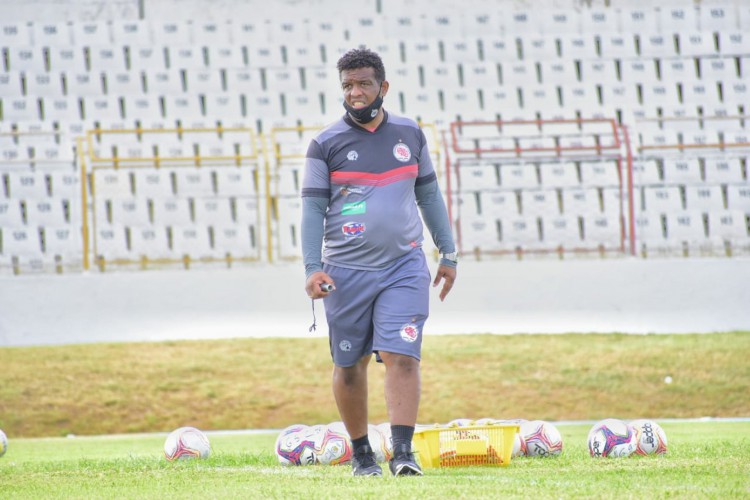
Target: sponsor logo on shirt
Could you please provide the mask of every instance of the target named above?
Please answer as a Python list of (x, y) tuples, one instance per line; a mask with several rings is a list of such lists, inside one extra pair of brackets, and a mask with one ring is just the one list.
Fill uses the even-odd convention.
[(342, 208), (341, 215), (351, 215), (362, 214), (366, 213), (366, 204), (365, 200), (360, 202), (352, 203), (345, 203)]
[(364, 223), (358, 222), (350, 222), (342, 225), (342, 231), (345, 236), (351, 238), (361, 237), (366, 229)]
[(407, 342), (412, 343), (416, 341), (419, 335), (419, 331), (417, 325), (412, 323), (408, 323), (403, 326), (400, 330), (400, 335), (403, 340)]
[(350, 194), (360, 194), (363, 192), (362, 188), (354, 186), (348, 185), (341, 187), (340, 190), (340, 194), (343, 196), (347, 196)]
[(402, 162), (408, 162), (411, 158), (411, 152), (409, 147), (404, 143), (399, 142), (394, 146), (393, 150), (393, 154), (396, 159)]

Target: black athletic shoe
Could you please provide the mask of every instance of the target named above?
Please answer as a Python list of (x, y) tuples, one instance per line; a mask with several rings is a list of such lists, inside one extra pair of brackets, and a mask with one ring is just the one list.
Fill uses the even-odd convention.
[(401, 476), (414, 475), (421, 476), (423, 473), (420, 467), (416, 462), (414, 455), (409, 444), (401, 444), (394, 447), (392, 460), (390, 460), (389, 467), (394, 476)]
[(382, 468), (377, 464), (373, 450), (369, 445), (365, 445), (354, 451), (351, 461), (353, 476), (382, 476)]

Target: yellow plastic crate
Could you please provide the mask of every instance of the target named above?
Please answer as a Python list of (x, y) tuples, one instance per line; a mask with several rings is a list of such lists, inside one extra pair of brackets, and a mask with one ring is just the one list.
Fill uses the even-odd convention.
[(413, 442), (423, 468), (446, 467), (458, 467), (479, 465), (496, 466), (506, 466), (510, 464), (515, 436), (520, 431), (520, 426), (515, 424), (490, 424), (459, 427), (440, 427), (418, 430), (414, 435)]

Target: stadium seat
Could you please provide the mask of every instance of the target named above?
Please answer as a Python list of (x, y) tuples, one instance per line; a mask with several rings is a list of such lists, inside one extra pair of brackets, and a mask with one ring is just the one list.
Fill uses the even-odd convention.
[(6, 59), (7, 70), (16, 71), (42, 73), (48, 70), (46, 58), (42, 47), (26, 46), (9, 46), (4, 51), (4, 56)]
[(540, 249), (543, 246), (540, 233), (540, 227), (538, 223), (537, 218), (532, 216), (528, 217), (519, 216), (515, 217), (504, 216), (500, 218), (501, 224), (502, 246), (509, 250), (513, 249), (530, 250)]
[[(744, 78), (743, 80), (731, 81), (725, 82), (723, 86), (724, 92), (724, 103), (728, 103), (740, 105), (750, 102), (750, 86)], [(750, 67), (750, 60), (748, 60), (748, 67)], [(746, 68), (744, 71), (748, 71)]]
[(198, 198), (194, 199), (194, 220), (196, 224), (217, 225), (224, 225), (231, 224), (233, 220), (230, 198), (209, 197), (211, 198)]
[(26, 217), (26, 221), (29, 226), (34, 226), (38, 227), (47, 226), (63, 226), (68, 224), (66, 209), (66, 200), (58, 199), (29, 199), (24, 202)]
[(461, 16), (463, 27), (463, 34), (466, 35), (482, 37), (496, 35), (500, 25), (499, 14), (491, 8), (485, 9), (468, 9), (462, 12)]
[(696, 32), (682, 32), (677, 34), (680, 54), (683, 58), (687, 56), (690, 57), (715, 56), (718, 52), (714, 37), (712, 33)]
[(685, 187), (685, 205), (687, 210), (691, 211), (710, 212), (721, 211), (725, 209), (724, 197), (723, 196), (721, 186), (717, 185), (691, 185)]
[(23, 227), (25, 224), (20, 199), (0, 199), (0, 227), (6, 228), (7, 227)]
[(232, 44), (231, 35), (232, 32), (230, 22), (226, 20), (219, 21), (207, 20), (193, 20), (192, 25), (192, 30), (193, 42), (197, 45), (205, 47), (220, 46), (226, 46)]
[(553, 61), (543, 61), (539, 63), (540, 67), (541, 81), (544, 85), (561, 85), (565, 87), (576, 84), (578, 79), (576, 67), (574, 61), (558, 60)]
[(485, 216), (491, 218), (496, 218), (511, 215), (520, 215), (520, 206), (515, 192), (511, 191), (489, 191), (477, 193), (475, 197), (476, 207), (476, 212), (468, 212), (471, 215)]
[(556, 35), (574, 33), (579, 33), (581, 30), (581, 11), (574, 9), (564, 9), (557, 8), (553, 9), (543, 9), (537, 19), (541, 24), (541, 32)]
[(684, 244), (690, 247), (700, 246), (701, 244), (705, 244), (708, 236), (706, 224), (704, 224), (703, 215), (699, 212), (683, 211), (671, 212), (666, 214), (666, 239), (673, 244)]
[(527, 164), (517, 164), (519, 165), (509, 164), (501, 165), (500, 170), (500, 175), (501, 185), (504, 189), (527, 188), (537, 188), (539, 185), (536, 169), (538, 168), (533, 164), (529, 163)]
[(111, 21), (111, 30), (112, 40), (115, 46), (126, 46), (137, 45), (148, 46), (154, 43), (151, 27), (149, 22), (145, 20), (135, 20), (115, 19)]
[(460, 236), (460, 246), (461, 252), (467, 254), (477, 250), (493, 250), (498, 248), (500, 243), (499, 224), (496, 218), (483, 217), (481, 218), (463, 218), (459, 221), (458, 228), (458, 232)]
[[(698, 20), (699, 27), (702, 32), (713, 33), (736, 28), (736, 17), (733, 6), (728, 3), (723, 3), (712, 4), (702, 4), (697, 7), (699, 15)], [(737, 4), (738, 7), (742, 4)]]
[(119, 96), (124, 95), (141, 95), (144, 91), (142, 79), (139, 73), (125, 71), (123, 72), (109, 72), (104, 75), (106, 92), (111, 95)]
[(116, 46), (96, 47), (89, 47), (85, 49), (88, 57), (90, 71), (94, 72), (115, 71), (128, 71), (128, 66), (126, 60), (125, 52), (122, 47), (115, 45)]
[(649, 57), (622, 61), (620, 66), (621, 68), (621, 82), (628, 84), (642, 84), (653, 85), (659, 81), (656, 70), (657, 66), (657, 60)]
[(655, 33), (659, 32), (659, 14), (658, 10), (644, 6), (636, 6), (632, 7), (625, 7), (619, 9), (620, 28), (623, 33), (638, 33), (642, 34)]
[(556, 37), (547, 34), (533, 35), (528, 35), (520, 38), (522, 55), (524, 60), (541, 62), (544, 61), (555, 60), (560, 57)]
[(731, 244), (746, 245), (750, 242), (750, 234), (748, 231), (748, 223), (747, 214), (737, 210), (729, 210), (720, 212), (713, 212), (708, 214), (708, 220), (709, 234), (711, 238), (718, 238), (728, 242)]
[(750, 53), (750, 37), (747, 33), (747, 31), (739, 31), (735, 28), (731, 28), (729, 29), (718, 31), (718, 47), (719, 53), (723, 56), (742, 56)]
[(286, 64), (291, 67), (297, 67), (318, 66), (325, 65), (326, 62), (323, 56), (323, 49), (320, 43), (316, 41), (296, 40), (287, 40), (284, 45), (284, 53)]
[(99, 96), (104, 94), (103, 80), (101, 76), (101, 72), (69, 72), (64, 75), (67, 94), (71, 98), (90, 96)]
[(509, 86), (520, 86), (535, 85), (539, 84), (539, 78), (537, 72), (536, 63), (529, 61), (520, 61), (518, 62), (501, 64), (502, 72), (502, 80), (504, 85)]
[(0, 47), (26, 46), (30, 46), (32, 42), (31, 28), (27, 22), (23, 21), (13, 22), (5, 19), (0, 25)]
[(54, 256), (59, 257), (64, 264), (70, 264), (74, 262), (80, 264), (83, 257), (83, 242), (80, 227), (72, 225), (70, 226), (47, 226), (42, 228), (42, 236), (44, 253), (49, 256)]
[(258, 227), (260, 214), (259, 201), (257, 197), (239, 196), (234, 199), (234, 213), (236, 222), (245, 226), (249, 225), (257, 229)]
[(49, 62), (49, 67), (50, 71), (70, 72), (83, 72), (88, 70), (84, 52), (82, 48), (75, 46), (55, 46), (47, 49)]
[(214, 45), (212, 44), (205, 47), (207, 61), (207, 65), (211, 68), (218, 69), (234, 69), (245, 68), (246, 64), (243, 52), (241, 46), (225, 45)]
[(664, 183), (669, 184), (699, 184), (703, 182), (700, 165), (698, 159), (689, 157), (685, 158), (665, 158), (663, 163), (664, 167)]
[(601, 34), (614, 33), (619, 31), (618, 14), (616, 11), (610, 8), (603, 8), (594, 6), (582, 10), (581, 15), (581, 30), (584, 35), (597, 35)]
[(481, 62), (479, 49), (480, 45), (480, 40), (474, 34), (465, 37), (455, 38), (444, 38), (441, 34), (443, 59), (446, 63), (463, 64), (475, 64)]
[(26, 93), (31, 96), (48, 97), (61, 97), (64, 93), (63, 80), (61, 72), (47, 72), (43, 73), (25, 73)]
[(132, 227), (128, 228), (130, 237), (130, 249), (133, 255), (137, 258), (146, 258), (150, 260), (159, 259), (168, 259), (176, 257), (169, 245), (169, 237), (167, 228), (162, 226), (155, 226), (151, 227)]
[(257, 43), (246, 46), (248, 66), (256, 69), (265, 68), (282, 68), (285, 66), (282, 49), (281, 45), (273, 44), (266, 41), (265, 43)]
[(226, 70), (226, 87), (228, 92), (255, 94), (263, 91), (262, 75), (260, 70), (252, 68), (231, 68)]
[(187, 198), (166, 198), (154, 197), (152, 202), (153, 220), (153, 224), (168, 226), (189, 226), (192, 222), (192, 217), (191, 200)]
[(622, 243), (623, 233), (621, 225), (621, 220), (618, 214), (599, 214), (595, 215), (588, 215), (583, 217), (583, 237), (582, 239), (587, 246), (600, 246), (611, 249), (620, 247)]
[(116, 199), (117, 198), (127, 198), (133, 196), (130, 172), (118, 169), (97, 169), (92, 172), (92, 192), (95, 197)]
[(300, 231), (301, 209), (301, 200), (297, 197), (281, 197), (277, 199), (277, 222), (278, 232), (279, 254), (280, 258), (299, 257), (301, 254), (301, 238)]
[[(151, 220), (149, 212), (149, 207), (146, 199), (137, 198), (106, 200), (98, 198), (97, 203), (100, 208), (102, 203), (108, 204), (111, 217), (110, 224), (121, 224), (125, 226), (134, 226), (145, 227), (151, 225)], [(101, 217), (99, 208), (97, 210), (97, 224), (100, 225), (103, 220)]]
[(199, 259), (216, 257), (220, 252), (221, 248), (214, 249), (211, 245), (210, 230), (208, 226), (200, 224), (196, 224), (188, 227), (171, 227), (172, 245), (172, 251), (175, 256), (180, 257), (187, 256), (192, 259), (199, 260)]
[(542, 220), (542, 241), (545, 247), (552, 249), (561, 247), (564, 249), (573, 250), (581, 247), (581, 228), (578, 216), (558, 215), (544, 217)]
[(637, 31), (626, 31), (622, 34), (616, 33), (608, 33), (600, 35), (600, 54), (602, 58), (607, 60), (628, 59), (633, 59), (639, 57), (636, 48), (635, 39), (632, 33), (640, 33)]
[(497, 166), (491, 163), (483, 162), (474, 163), (472, 162), (461, 162), (457, 164), (458, 183), (459, 187), (462, 191), (470, 191), (493, 190), (499, 188), (499, 183)]
[(705, 160), (705, 182), (711, 184), (730, 184), (734, 183), (739, 184), (746, 182), (743, 178), (741, 160), (737, 157), (707, 157)]
[(197, 69), (206, 69), (207, 63), (202, 48), (191, 45), (167, 45), (164, 52), (166, 56), (167, 68), (182, 70)]
[(645, 187), (643, 190), (643, 195), (645, 210), (652, 214), (676, 212), (684, 209), (680, 189), (676, 186), (668, 186), (664, 187)]
[(428, 88), (451, 89), (456, 89), (461, 87), (461, 79), (459, 73), (459, 66), (454, 63), (448, 63), (440, 64), (425, 65), (422, 71), (424, 86)]
[(345, 31), (342, 20), (328, 17), (323, 18), (316, 16), (312, 16), (308, 21), (308, 39), (314, 41), (319, 41), (325, 44), (330, 43), (341, 43), (346, 41), (345, 36)]
[(252, 196), (257, 194), (257, 188), (253, 170), (247, 167), (227, 167), (216, 169), (217, 191), (217, 196)]
[(188, 45), (193, 42), (192, 29), (194, 24), (184, 21), (170, 21), (152, 20), (149, 24), (151, 29), (153, 40), (155, 44), (167, 46), (180, 45)]
[(106, 226), (96, 227), (93, 233), (93, 249), (94, 255), (98, 258), (103, 258), (107, 260), (124, 259), (128, 259), (132, 257), (130, 250), (127, 243), (127, 234), (125, 226), (115, 225), (104, 225)]
[(403, 41), (403, 45), (404, 63), (410, 65), (431, 65), (441, 60), (440, 55), (440, 49), (438, 40), (434, 39), (408, 39)]
[(579, 215), (596, 214), (601, 212), (601, 204), (598, 190), (593, 188), (586, 188), (578, 189), (574, 188), (572, 189), (563, 189), (561, 194), (562, 206), (562, 210), (563, 214), (572, 215)]
[(6, 256), (37, 256), (42, 254), (41, 236), (38, 228), (20, 227), (2, 227), (2, 254)]
[(579, 187), (580, 183), (576, 164), (572, 162), (566, 162), (562, 163), (540, 163), (540, 177), (542, 186), (546, 188), (566, 188)]
[(4, 72), (0, 72), (0, 94), (3, 98), (10, 97), (20, 97), (24, 95), (23, 84), (24, 73), (20, 71), (6, 71)]
[(502, 26), (504, 34), (519, 35), (524, 35), (538, 33), (541, 28), (541, 24), (537, 18), (541, 15), (541, 11), (526, 9), (518, 9), (505, 12), (501, 19)]
[(213, 228), (214, 242), (215, 248), (236, 258), (245, 258), (250, 257), (257, 258), (259, 255), (259, 235), (256, 227), (251, 225), (243, 224), (238, 224), (221, 227), (217, 226)]
[(731, 184), (727, 186), (727, 209), (740, 211), (750, 216), (750, 187), (746, 184)]
[(112, 44), (112, 36), (109, 22), (105, 21), (82, 21), (78, 20), (71, 23), (72, 40), (72, 44), (77, 47), (108, 46)]
[(484, 61), (494, 63), (511, 63), (520, 59), (513, 38), (495, 34), (488, 36), (483, 36), (480, 40), (483, 52)]
[(560, 205), (558, 199), (557, 191), (550, 189), (544, 189), (540, 190), (524, 190), (520, 192), (521, 207), (523, 215), (527, 216), (531, 215), (542, 216), (558, 215), (560, 212)]
[(7, 175), (7, 194), (9, 199), (44, 199), (49, 196), (46, 175), (40, 172), (20, 172)]
[(616, 162), (609, 161), (593, 162), (585, 161), (580, 163), (581, 180), (582, 184), (588, 187), (596, 187), (617, 186), (621, 185), (621, 181)]
[[(128, 69), (134, 72), (146, 72), (146, 74), (157, 74), (168, 70), (167, 58), (165, 48), (161, 46), (148, 45), (148, 46), (133, 45), (125, 47)], [(113, 67), (112, 71), (116, 70)]]

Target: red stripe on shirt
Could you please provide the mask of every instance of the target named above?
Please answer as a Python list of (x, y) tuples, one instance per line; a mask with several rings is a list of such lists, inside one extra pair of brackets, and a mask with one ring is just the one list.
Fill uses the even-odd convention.
[(353, 184), (378, 186), (385, 185), (409, 178), (416, 178), (418, 173), (418, 165), (414, 164), (390, 170), (382, 173), (353, 172), (347, 171), (336, 171), (331, 174), (331, 181), (337, 184)]

